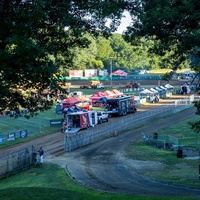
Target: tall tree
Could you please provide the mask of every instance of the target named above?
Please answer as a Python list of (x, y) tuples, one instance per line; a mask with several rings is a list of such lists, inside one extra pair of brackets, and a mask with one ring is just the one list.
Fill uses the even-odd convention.
[[(84, 35), (87, 32), (97, 35), (100, 29), (102, 33), (109, 33), (117, 28), (124, 8), (128, 2), (120, 0), (107, 1), (91, 0), (3, 0), (2, 0), (0, 2), (0, 55), (0, 111), (7, 110), (14, 110), (17, 114), (21, 108), (26, 108), (29, 112), (28, 116), (33, 116), (37, 111), (51, 108), (52, 102), (43, 97), (43, 90), (50, 87), (50, 96), (55, 94), (58, 88), (55, 78), (57, 74), (59, 66), (63, 61), (63, 56), (69, 67), (72, 62), (72, 52), (69, 50), (73, 47), (86, 47), (89, 43), (87, 39)], [(35, 93), (27, 93), (24, 96), (24, 92), (33, 89)], [(111, 19), (110, 28), (106, 24), (108, 18)], [(22, 87), (22, 91), (18, 90)]]
[[(154, 52), (158, 53), (162, 56), (165, 54), (166, 50), (172, 54), (170, 56), (173, 60), (172, 66), (175, 69), (179, 68), (180, 64), (183, 64), (188, 58), (192, 58), (192, 66), (199, 76), (200, 72), (200, 14), (200, 0), (142, 0), (140, 1), (135, 1), (139, 4), (130, 4), (130, 12), (132, 16), (133, 22), (131, 26), (127, 30), (125, 38), (129, 41), (133, 42), (135, 38), (144, 37), (158, 41), (154, 47)], [(200, 121), (191, 124), (193, 129), (199, 133), (200, 131)], [(200, 114), (200, 102), (198, 101), (194, 104), (197, 108), (197, 114)]]
[(173, 52), (170, 57), (173, 58), (173, 68), (179, 68), (180, 64), (187, 59), (189, 54), (196, 54), (199, 58), (200, 54), (198, 48), (200, 44), (200, 34), (199, 30), (200, 26), (200, 14), (199, 16), (200, 8), (200, 2), (197, 0), (171, 0), (173, 1), (165, 0), (143, 0), (141, 1), (135, 1), (139, 4), (134, 3), (130, 4), (130, 12), (132, 16), (133, 22), (131, 26), (127, 28), (126, 37), (127, 41), (134, 41), (133, 38), (137, 37), (145, 37), (149, 39), (153, 39), (158, 41), (154, 47), (154, 51), (162, 56), (164, 55), (166, 50), (169, 52)]

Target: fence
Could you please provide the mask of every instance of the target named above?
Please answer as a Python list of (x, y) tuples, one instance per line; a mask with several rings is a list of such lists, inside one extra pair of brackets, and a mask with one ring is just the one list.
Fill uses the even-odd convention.
[(132, 126), (136, 124), (141, 123), (152, 118), (163, 115), (170, 112), (173, 114), (180, 111), (185, 109), (191, 106), (193, 102), (199, 100), (199, 96), (192, 95), (184, 99), (177, 100), (173, 103), (166, 104), (162, 106), (154, 108), (144, 112), (136, 112), (138, 113), (128, 115), (124, 117), (120, 117), (108, 123), (101, 124), (101, 126), (96, 126), (93, 128), (89, 128), (85, 131), (81, 131), (75, 134), (66, 134), (65, 139), (65, 151), (71, 151), (78, 148), (82, 147), (95, 142), (104, 138), (109, 137), (115, 132), (119, 132)]
[(36, 155), (37, 155), (34, 150), (34, 147), (29, 147), (31, 148), (26, 148), (22, 150), (8, 154), (7, 156), (0, 157), (0, 179), (7, 177), (20, 171), (24, 169), (28, 168), (35, 163), (36, 163)]

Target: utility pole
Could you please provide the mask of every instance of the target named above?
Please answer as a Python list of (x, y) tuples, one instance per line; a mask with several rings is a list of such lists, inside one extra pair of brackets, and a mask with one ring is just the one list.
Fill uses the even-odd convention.
[(113, 57), (111, 55), (110, 60), (110, 87), (112, 87), (112, 63)]

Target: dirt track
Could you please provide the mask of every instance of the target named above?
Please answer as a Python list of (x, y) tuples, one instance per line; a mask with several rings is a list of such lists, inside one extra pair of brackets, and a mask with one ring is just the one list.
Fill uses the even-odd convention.
[[(165, 81), (161, 80), (160, 81), (156, 80), (114, 80), (113, 79), (112, 84), (118, 86), (120, 84), (125, 85), (129, 82), (131, 81), (132, 82), (136, 82), (140, 83), (141, 87), (150, 86), (157, 86), (158, 84), (162, 85), (169, 84), (169, 83), (174, 86), (179, 86), (186, 82), (188, 80), (179, 79), (181, 80), (170, 80), (170, 82)], [(74, 81), (73, 80), (72, 85), (82, 85), (87, 84), (85, 85), (89, 84), (89, 81), (81, 80), (77, 80), (79, 81)], [(109, 81), (101, 81), (105, 84), (103, 85), (110, 85), (111, 82)]]

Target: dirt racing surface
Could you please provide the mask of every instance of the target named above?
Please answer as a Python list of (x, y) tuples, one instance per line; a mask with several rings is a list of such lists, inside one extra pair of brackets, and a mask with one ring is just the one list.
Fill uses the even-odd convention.
[[(118, 84), (125, 85), (129, 82), (137, 82), (139, 83), (141, 87), (150, 86), (155, 86), (169, 84), (173, 86), (180, 86), (189, 80), (179, 79), (181, 80), (170, 80), (170, 82), (169, 82), (162, 80), (125, 80), (121, 79), (123, 80), (113, 80), (112, 83), (113, 85), (118, 86), (120, 85)], [(91, 82), (83, 80), (77, 80), (79, 81), (74, 81), (73, 80), (72, 85), (86, 85), (90, 83)], [(103, 85), (110, 85), (111, 83), (111, 81), (101, 81), (105, 84)]]
[[(182, 197), (191, 197), (200, 198), (200, 188), (192, 188), (170, 184), (158, 181), (148, 179), (137, 174), (134, 170), (133, 165), (137, 163), (126, 158), (123, 151), (124, 147), (135, 139), (141, 136), (141, 132), (159, 132), (159, 130), (169, 126), (175, 122), (184, 120), (194, 115), (196, 110), (194, 107), (164, 118), (160, 118), (151, 122), (151, 127), (147, 122), (146, 126), (143, 126), (129, 132), (125, 132), (117, 137), (111, 137), (101, 141), (71, 152), (64, 152), (64, 134), (60, 132), (48, 135), (44, 137), (35, 139), (28, 142), (4, 149), (1, 150), (1, 156), (25, 148), (32, 146), (32, 145), (38, 148), (42, 146), (44, 150), (44, 162), (48, 162), (57, 164), (64, 168), (71, 178), (78, 183), (84, 186), (100, 191), (115, 193), (133, 194), (143, 196), (151, 196), (160, 197), (158, 196), (171, 197), (179, 196)], [(184, 96), (173, 96), (173, 99), (167, 99), (156, 104), (150, 104), (140, 107), (140, 111), (145, 111), (155, 106), (159, 106), (164, 103), (178, 99)], [(141, 162), (139, 166), (143, 167)]]

